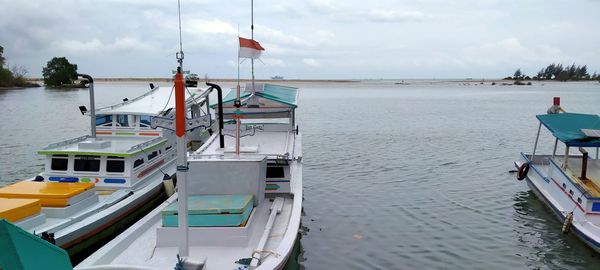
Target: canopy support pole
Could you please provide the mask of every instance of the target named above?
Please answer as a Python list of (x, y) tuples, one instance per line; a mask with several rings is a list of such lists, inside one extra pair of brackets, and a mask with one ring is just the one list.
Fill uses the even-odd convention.
[(553, 153), (552, 157), (554, 158), (556, 155), (557, 146), (558, 142), (558, 140), (556, 137), (553, 151)]
[(567, 169), (567, 165), (569, 154), (569, 146), (567, 146), (565, 147), (565, 151), (564, 160), (563, 169)]
[(539, 137), (541, 130), (542, 123), (540, 121), (540, 124), (539, 124), (536, 138), (533, 151), (531, 159), (531, 162), (535, 161), (534, 160), (535, 155), (537, 148)]

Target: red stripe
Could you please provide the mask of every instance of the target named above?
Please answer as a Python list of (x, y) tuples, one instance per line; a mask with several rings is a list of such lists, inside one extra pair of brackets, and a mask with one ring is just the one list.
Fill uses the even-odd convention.
[(138, 178), (142, 177), (146, 175), (150, 172), (154, 170), (164, 163), (164, 159), (163, 159), (151, 165), (147, 168), (138, 174)]
[(557, 181), (552, 178), (551, 179), (559, 189), (561, 189), (565, 195), (567, 195), (576, 206), (585, 214), (586, 214), (586, 212), (579, 203), (575, 201), (571, 195), (564, 189), (559, 185)]
[(240, 37), (239, 38), (240, 47), (253, 48), (251, 49), (261, 50), (265, 50), (258, 42), (252, 39), (248, 39)]

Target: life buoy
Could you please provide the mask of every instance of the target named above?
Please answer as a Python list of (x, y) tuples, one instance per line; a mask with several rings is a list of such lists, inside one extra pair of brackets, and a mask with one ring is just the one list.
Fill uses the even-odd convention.
[(527, 175), (530, 167), (530, 163), (528, 162), (526, 162), (521, 165), (518, 170), (516, 176), (519, 181), (524, 179)]

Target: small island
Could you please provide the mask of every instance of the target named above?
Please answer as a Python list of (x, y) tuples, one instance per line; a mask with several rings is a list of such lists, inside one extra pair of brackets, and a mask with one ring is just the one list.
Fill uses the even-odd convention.
[(527, 76), (523, 73), (522, 73), (520, 68), (516, 70), (512, 77), (507, 77), (503, 80), (515, 80), (514, 85), (531, 85), (531, 82), (523, 83), (524, 80), (551, 81), (558, 81), (562, 82), (573, 81), (600, 81), (600, 74), (596, 73), (590, 75), (587, 70), (587, 65), (582, 66), (573, 64), (570, 66), (564, 66), (560, 63), (557, 64), (553, 63), (542, 69), (535, 76), (531, 77)]
[(40, 85), (36, 83), (32, 83), (27, 81), (26, 77), (27, 71), (24, 67), (20, 66), (14, 66), (10, 69), (4, 67), (6, 59), (3, 56), (4, 48), (0, 45), (0, 89), (10, 89), (32, 87), (40, 87)]

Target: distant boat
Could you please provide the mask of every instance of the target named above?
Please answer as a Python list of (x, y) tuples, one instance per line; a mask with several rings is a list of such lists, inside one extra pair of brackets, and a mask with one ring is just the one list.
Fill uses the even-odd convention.
[[(600, 161), (598, 154), (598, 150), (600, 146), (600, 117), (595, 114), (559, 113), (559, 99), (555, 98), (555, 105), (548, 110), (548, 114), (536, 115), (539, 121), (538, 132), (532, 153), (521, 153), (521, 158), (514, 162), (517, 172), (517, 180), (525, 179), (528, 185), (536, 196), (550, 208), (563, 224), (562, 231), (567, 232), (571, 231), (585, 243), (596, 251), (600, 253), (600, 223), (597, 219), (600, 215)], [(539, 136), (543, 125), (555, 139), (548, 143), (555, 146), (551, 154), (537, 154), (539, 140), (544, 138)], [(564, 148), (564, 153), (556, 153), (559, 140)], [(588, 155), (588, 150), (594, 150), (595, 154)], [(572, 154), (572, 147), (576, 149), (577, 154)], [(560, 229), (555, 225), (556, 230)]]
[(277, 76), (279, 75), (271, 77), (272, 80), (282, 80), (285, 78), (282, 76)]

